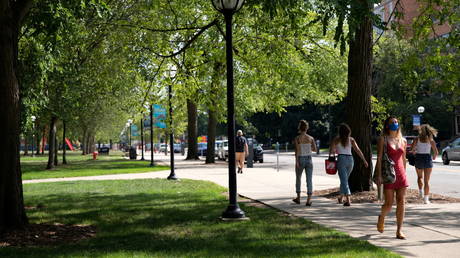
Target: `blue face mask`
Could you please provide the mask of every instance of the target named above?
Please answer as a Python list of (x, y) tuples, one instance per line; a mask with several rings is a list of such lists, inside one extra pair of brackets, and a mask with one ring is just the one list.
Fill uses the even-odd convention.
[(389, 125), (389, 129), (392, 131), (397, 131), (399, 127), (399, 124), (398, 123), (394, 123)]

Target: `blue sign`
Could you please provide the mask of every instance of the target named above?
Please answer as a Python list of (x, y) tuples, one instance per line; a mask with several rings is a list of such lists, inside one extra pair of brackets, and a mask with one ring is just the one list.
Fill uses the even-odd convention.
[(160, 128), (166, 128), (166, 125), (165, 121), (166, 117), (166, 109), (161, 106), (162, 105), (154, 104), (153, 107), (154, 110), (153, 115), (155, 123), (154, 122), (155, 127)]
[(413, 121), (413, 126), (420, 126), (421, 123), (421, 119), (420, 115), (412, 115)]
[(138, 127), (134, 124), (132, 125), (131, 126), (131, 135), (134, 136), (139, 136), (138, 129)]

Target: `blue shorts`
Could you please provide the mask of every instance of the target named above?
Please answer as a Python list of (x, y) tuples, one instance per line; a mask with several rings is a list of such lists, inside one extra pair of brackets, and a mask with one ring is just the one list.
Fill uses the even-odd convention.
[(419, 169), (432, 168), (433, 166), (432, 157), (431, 159), (431, 154), (416, 154), (415, 157), (415, 167)]

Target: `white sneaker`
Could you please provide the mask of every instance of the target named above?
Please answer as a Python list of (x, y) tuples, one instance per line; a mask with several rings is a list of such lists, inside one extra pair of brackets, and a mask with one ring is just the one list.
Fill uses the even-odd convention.
[(424, 199), (424, 204), (430, 204), (431, 203), (428, 196), (425, 196)]

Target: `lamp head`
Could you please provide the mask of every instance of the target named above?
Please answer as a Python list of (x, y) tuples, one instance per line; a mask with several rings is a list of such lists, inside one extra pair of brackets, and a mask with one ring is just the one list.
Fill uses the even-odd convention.
[(132, 124), (133, 120), (131, 119), (129, 119), (127, 120), (128, 124)]
[(419, 106), (417, 110), (418, 110), (418, 113), (422, 113), (426, 110), (425, 109), (423, 106)]
[(244, 2), (244, 0), (211, 0), (213, 5), (216, 10), (224, 14), (226, 13), (230, 13), (233, 14), (239, 11), (241, 8)]
[(32, 122), (35, 122), (36, 118), (36, 116), (32, 115), (31, 118)]

